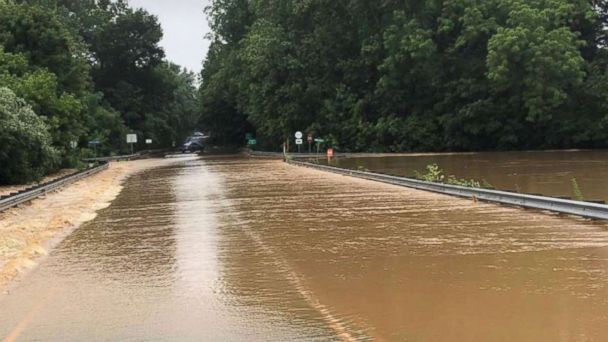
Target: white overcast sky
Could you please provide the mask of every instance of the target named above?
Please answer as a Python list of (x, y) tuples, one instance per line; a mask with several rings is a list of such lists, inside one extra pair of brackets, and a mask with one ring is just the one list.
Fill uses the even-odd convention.
[(205, 7), (209, 4), (210, 0), (129, 0), (129, 4), (134, 8), (141, 7), (158, 17), (163, 29), (164, 35), (161, 45), (164, 49), (168, 60), (187, 68), (197, 73), (201, 71), (202, 67), (202, 62), (206, 55), (209, 45), (209, 41), (205, 39), (205, 36), (210, 30), (207, 24), (207, 19), (203, 11)]

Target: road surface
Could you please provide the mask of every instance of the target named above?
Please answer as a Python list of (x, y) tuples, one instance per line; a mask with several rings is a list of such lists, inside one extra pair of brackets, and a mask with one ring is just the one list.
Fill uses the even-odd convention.
[(7, 341), (139, 341), (143, 340), (192, 341), (311, 341), (420, 340), (445, 341), (584, 341), (603, 340), (608, 333), (608, 237), (606, 224), (454, 198), (291, 166), (275, 161), (220, 157), (186, 161), (139, 174), (129, 179), (119, 197), (94, 220), (75, 231), (52, 251), (39, 267), (9, 288), (9, 294), (0, 295), (0, 336)]

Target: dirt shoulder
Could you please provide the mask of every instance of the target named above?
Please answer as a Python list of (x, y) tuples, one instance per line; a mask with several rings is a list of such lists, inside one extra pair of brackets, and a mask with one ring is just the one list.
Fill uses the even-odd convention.
[(178, 162), (184, 159), (150, 159), (116, 163), (112, 163), (109, 169), (63, 188), (56, 192), (48, 194), (31, 202), (0, 213), (0, 287), (2, 287), (21, 273), (33, 267), (37, 259), (47, 254), (52, 245), (58, 242), (80, 225), (95, 218), (97, 211), (108, 206), (111, 202), (121, 191), (124, 180), (137, 172)]

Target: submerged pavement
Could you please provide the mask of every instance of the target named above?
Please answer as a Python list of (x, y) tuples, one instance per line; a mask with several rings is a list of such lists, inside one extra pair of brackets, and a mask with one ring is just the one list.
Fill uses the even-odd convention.
[(602, 340), (608, 333), (608, 224), (459, 199), (290, 166), (277, 161), (230, 158), (198, 159), (133, 175), (113, 204), (62, 242), (37, 269), (0, 295), (0, 339), (13, 340), (99, 341), (106, 340), (248, 340), (327, 340), (540, 341)]

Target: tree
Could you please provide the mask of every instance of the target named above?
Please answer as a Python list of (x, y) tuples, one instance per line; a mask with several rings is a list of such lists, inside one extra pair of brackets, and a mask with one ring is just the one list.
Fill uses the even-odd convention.
[(332, 139), (336, 147), (352, 151), (427, 151), (591, 147), (608, 146), (607, 134), (602, 133), (608, 122), (605, 85), (608, 62), (606, 46), (606, 7), (602, 2), (555, 0), (481, 0), (373, 1), (325, 0), (293, 1), (261, 0), (252, 2), (215, 0), (209, 10), (214, 48), (205, 62), (201, 95), (205, 124), (220, 118), (233, 128), (212, 127), (218, 135), (226, 137), (251, 125), (261, 143), (274, 146), (297, 130), (305, 130)]
[[(93, 129), (91, 133), (97, 140), (106, 141), (105, 146), (109, 145), (115, 150), (123, 146), (124, 135), (118, 139), (117, 134), (131, 131), (153, 140), (156, 146), (163, 147), (171, 146), (173, 142), (181, 139), (195, 128), (193, 116), (198, 120), (198, 114), (193, 112), (195, 107), (192, 103), (196, 93), (194, 76), (182, 72), (180, 68), (164, 61), (164, 52), (158, 44), (162, 37), (162, 30), (157, 18), (144, 10), (131, 8), (126, 1), (92, 0), (79, 1), (69, 0), (20, 0), (32, 6), (45, 6), (69, 24), (71, 32), (79, 37), (83, 45), (87, 47), (85, 55), (91, 72), (95, 94), (87, 96), (86, 103), (102, 107), (89, 108), (89, 112), (100, 117), (88, 119), (87, 123), (110, 124), (119, 126)], [(122, 126), (115, 116), (119, 114), (126, 127)], [(106, 133), (111, 136), (103, 137)], [(171, 112), (180, 110), (185, 112)], [(192, 125), (186, 129), (185, 125)]]
[(8, 88), (0, 87), (0, 166), (0, 184), (24, 183), (39, 179), (58, 165), (58, 153), (51, 145), (51, 138), (44, 120), (35, 114), (25, 101), (19, 98)]

